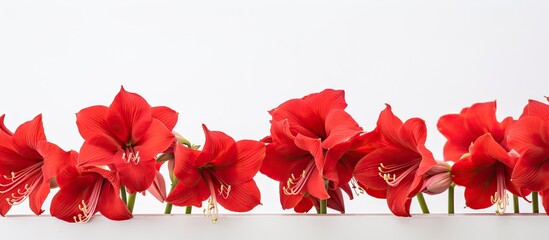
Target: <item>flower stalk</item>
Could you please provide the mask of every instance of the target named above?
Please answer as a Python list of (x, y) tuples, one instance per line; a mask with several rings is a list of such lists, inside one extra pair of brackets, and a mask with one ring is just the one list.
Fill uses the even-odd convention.
[(136, 193), (133, 193), (129, 195), (127, 206), (129, 211), (131, 212), (129, 213), (133, 213), (133, 211), (135, 203), (136, 197)]
[(454, 192), (455, 184), (452, 183), (448, 189), (448, 214), (453, 214), (455, 213), (454, 208)]
[(120, 188), (120, 190), (121, 198), (125, 205), (126, 204), (127, 206), (127, 199), (126, 190), (125, 186), (122, 185)]
[(422, 193), (420, 191), (416, 196), (416, 197), (421, 208), (423, 214), (428, 214), (430, 213), (424, 197)]
[(518, 198), (518, 196), (514, 195), (513, 196), (513, 203), (514, 213), (520, 213)]
[(536, 192), (532, 192), (532, 212), (535, 213), (539, 213), (539, 206), (538, 193)]

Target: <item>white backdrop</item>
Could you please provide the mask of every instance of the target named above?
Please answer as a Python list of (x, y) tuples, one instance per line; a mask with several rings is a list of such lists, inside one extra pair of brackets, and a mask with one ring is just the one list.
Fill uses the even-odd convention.
[[(88, 105), (109, 105), (122, 84), (129, 91), (140, 93), (152, 105), (167, 105), (180, 113), (180, 119), (175, 129), (196, 144), (203, 144), (204, 139), (200, 124), (204, 123), (212, 130), (222, 130), (236, 139), (259, 139), (269, 133), (269, 110), (286, 100), (328, 88), (345, 89), (348, 111), (367, 130), (372, 130), (384, 103), (390, 103), (396, 115), (402, 118), (421, 117), (426, 121), (428, 128), (428, 147), (438, 159), (442, 158), (443, 136), (436, 130), (436, 122), (441, 115), (456, 112), (476, 102), (498, 100), (498, 119), (509, 115), (517, 117), (529, 98), (540, 100), (549, 93), (549, 27), (549, 3), (545, 1), (419, 1), (273, 1), (269, 3), (256, 1), (59, 1), (20, 1), (0, 1), (0, 114), (6, 114), (6, 125), (13, 130), (21, 123), (42, 112), (47, 138), (65, 149), (79, 149), (82, 142), (75, 124), (75, 113)], [(259, 206), (251, 213), (281, 213), (276, 182), (258, 174), (257, 179), (262, 195), (263, 206)], [(363, 195), (346, 202), (348, 213), (388, 213), (385, 201)], [(164, 206), (150, 197), (138, 196), (135, 213), (162, 213)], [(446, 209), (446, 194), (426, 198), (432, 212), (444, 213)], [(464, 207), (462, 188), (456, 190), (456, 212), (472, 212)], [(10, 214), (31, 213), (26, 202), (10, 210)], [(414, 200), (412, 213), (420, 212)], [(175, 208), (174, 213), (184, 212), (182, 208)], [(521, 210), (531, 210), (524, 203)], [(48, 210), (50, 197), (44, 207)]]

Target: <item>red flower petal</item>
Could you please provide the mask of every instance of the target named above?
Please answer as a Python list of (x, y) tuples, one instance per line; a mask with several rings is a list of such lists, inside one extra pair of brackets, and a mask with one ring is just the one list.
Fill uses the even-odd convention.
[(139, 152), (141, 159), (153, 159), (157, 154), (161, 153), (171, 146), (174, 140), (174, 136), (158, 119), (153, 119), (149, 127), (146, 132), (142, 133), (142, 137), (140, 141), (136, 142), (135, 141), (134, 150)]
[[(549, 126), (547, 123), (536, 117), (523, 117), (514, 124), (510, 130), (507, 141), (511, 147), (521, 154), (522, 153), (529, 150), (532, 151), (532, 150), (542, 152), (549, 152), (549, 139)], [(543, 159), (536, 159), (539, 160), (545, 160)]]
[[(217, 198), (218, 203), (228, 210), (236, 212), (246, 212), (252, 210), (256, 206), (260, 204), (260, 192), (254, 180), (250, 180), (241, 184), (233, 185), (232, 184), (231, 189), (227, 198), (224, 198), (219, 192), (215, 193), (217, 194), (216, 200)], [(219, 184), (217, 181), (213, 181), (215, 189), (219, 189)]]
[(321, 146), (321, 140), (318, 138), (310, 138), (300, 134), (298, 134), (295, 139), (294, 141), (296, 146), (297, 146), (302, 149), (308, 151), (314, 158), (316, 169), (321, 173), (323, 172), (324, 164), (324, 155), (323, 150)]
[(291, 209), (297, 206), (303, 198), (303, 194), (291, 195), (284, 194), (283, 187), (286, 187), (286, 182), (281, 181), (279, 185), (279, 193), (282, 209)]
[(36, 151), (38, 143), (39, 142), (47, 139), (45, 135), (42, 122), (42, 115), (40, 114), (30, 121), (24, 123), (19, 126), (16, 130), (13, 136), (13, 145), (16, 151), (23, 156), (27, 158), (36, 159), (42, 159), (42, 156)]
[(416, 171), (416, 176), (418, 175), (422, 175), (426, 173), (435, 165), (436, 165), (436, 161), (433, 156), (431, 152), (422, 144), (417, 145), (417, 151), (421, 156), (421, 161), (419, 166), (417, 170)]
[(80, 156), (78, 160), (78, 164), (82, 166), (98, 166), (112, 164), (113, 162), (114, 156), (113, 156), (116, 152), (120, 152), (120, 156), (122, 150), (120, 145), (114, 139), (107, 135), (101, 134), (97, 134), (92, 137), (86, 140), (82, 146), (80, 150)]
[(266, 146), (266, 155), (261, 167), (260, 170), (261, 173), (277, 181), (281, 181), (285, 184), (288, 179), (292, 173), (296, 176), (299, 176), (306, 167), (309, 162), (313, 160), (313, 158), (311, 155), (307, 154), (300, 156), (291, 156), (281, 155), (280, 152), (275, 150), (276, 146), (274, 144), (270, 144)]
[[(443, 134), (448, 140), (445, 145), (444, 156), (445, 160), (450, 160), (457, 161), (464, 153), (468, 152), (468, 146), (476, 139), (471, 139), (470, 135), (464, 128), (466, 124), (464, 117), (458, 114), (448, 114), (439, 118), (437, 125), (439, 132)], [(459, 149), (462, 151), (456, 151), (455, 153), (446, 151), (446, 147), (454, 149)]]
[(486, 167), (494, 164), (498, 161), (510, 167), (514, 167), (515, 163), (512, 161), (507, 152), (501, 145), (494, 140), (490, 134), (484, 134), (477, 139), (471, 148), (471, 157), (475, 162), (479, 168)]
[(287, 119), (289, 123), (291, 129), (297, 133), (310, 137), (325, 137), (326, 135), (324, 128), (323, 120), (321, 118), (317, 113), (312, 105), (300, 99), (293, 99), (285, 102), (271, 112), (273, 122), (277, 122), (282, 120)]
[(315, 168), (308, 179), (306, 184), (307, 184), (306, 188), (308, 193), (312, 196), (321, 200), (327, 199), (330, 198), (326, 189), (325, 182), (320, 171), (319, 170)]
[(453, 166), (451, 170), (452, 176), (453, 181), (458, 185), (469, 187), (473, 187), (476, 185), (482, 185), (487, 184), (492, 181), (492, 178), (495, 177), (495, 159), (492, 163), (484, 164), (480, 164), (473, 161), (470, 156), (457, 161)]
[(395, 187), (388, 187), (386, 196), (388, 205), (391, 211), (394, 215), (403, 217), (407, 217), (411, 216), (410, 213), (411, 198), (410, 193), (410, 189), (412, 186), (412, 181), (413, 175), (408, 175), (402, 182)]
[(264, 144), (256, 141), (248, 140), (243, 140), (236, 142), (237, 155), (235, 161), (231, 165), (220, 168), (214, 170), (217, 177), (225, 181), (231, 185), (237, 185), (251, 180), (257, 173), (261, 167), (263, 160), (265, 157), (265, 148)]
[(418, 153), (410, 151), (408, 149), (396, 147), (382, 147), (384, 148), (379, 148), (375, 151), (367, 155), (357, 163), (354, 171), (354, 175), (357, 181), (362, 184), (368, 189), (375, 189), (379, 190), (387, 188), (387, 183), (380, 175), (379, 169), (381, 162), (385, 165), (390, 165), (395, 164), (400, 165), (407, 161), (418, 161), (421, 157)]
[(102, 215), (111, 220), (116, 220), (116, 221), (129, 219), (133, 217), (126, 206), (126, 205), (120, 198), (120, 193), (117, 186), (115, 187), (112, 183), (108, 181), (104, 181), (101, 190), (101, 195), (99, 199), (96, 211), (99, 211)]
[(7, 135), (13, 135), (13, 133), (5, 126), (4, 122), (5, 114), (2, 114), (0, 117), (0, 135), (1, 137), (2, 133), (5, 133)]
[(495, 193), (497, 189), (497, 182), (492, 180), (483, 182), (481, 182), (486, 184), (476, 184), (473, 186), (465, 188), (465, 197), (467, 206), (473, 209), (483, 209), (492, 206), (491, 198)]
[(155, 107), (152, 107), (152, 117), (157, 119), (161, 121), (170, 131), (172, 131), (176, 124), (178, 120), (178, 113), (170, 108), (165, 106), (159, 106)]
[(201, 166), (196, 166), (196, 160), (200, 153), (200, 151), (194, 150), (184, 146), (181, 144), (177, 144), (175, 148), (175, 159), (174, 174), (179, 181), (179, 184), (190, 186), (194, 186), (200, 181), (204, 181), (200, 174), (197, 168)]
[[(120, 138), (124, 142), (131, 140), (135, 142), (138, 142), (151, 123), (152, 117), (151, 107), (142, 96), (135, 93), (127, 92), (122, 86), (115, 98), (109, 107), (108, 120), (111, 125), (111, 128)], [(112, 125), (119, 116), (122, 120), (121, 125)], [(113, 111), (119, 114), (113, 114)], [(121, 131), (116, 131), (118, 129)], [(110, 117), (115, 116), (117, 117)]]
[(416, 118), (411, 118), (405, 122), (399, 130), (398, 135), (399, 133), (400, 144), (412, 150), (416, 150), (416, 146), (425, 144), (426, 138), (426, 128), (425, 123), (422, 119)]
[(107, 135), (111, 135), (110, 128), (110, 124), (106, 120), (108, 111), (108, 107), (104, 106), (90, 106), (92, 107), (85, 108), (81, 110), (76, 114), (77, 118), (76, 124), (81, 135), (84, 139), (88, 139), (95, 135), (95, 134), (100, 133)]
[(517, 187), (526, 188), (533, 191), (543, 191), (549, 188), (549, 161), (545, 160), (549, 159), (549, 155), (545, 152), (533, 148), (524, 152), (519, 159), (516, 164), (511, 177), (512, 181)]
[(324, 168), (323, 177), (331, 181), (338, 187), (339, 181), (339, 177), (340, 171), (348, 172), (352, 175), (356, 162), (353, 163), (352, 166), (345, 166), (345, 164), (350, 164), (346, 162), (340, 162), (341, 159), (346, 152), (352, 147), (353, 143), (352, 141), (348, 141), (337, 145), (329, 149), (326, 153)]
[(369, 195), (376, 198), (382, 199), (386, 199), (387, 197), (387, 191), (386, 189), (380, 190), (374, 189), (364, 188), (365, 192)]
[[(83, 199), (88, 199), (90, 196), (97, 181), (104, 181), (99, 174), (85, 174), (81, 175), (69, 169), (63, 172), (68, 174), (60, 175), (58, 181), (61, 188), (53, 198), (51, 203), (50, 210), (51, 215), (62, 220), (69, 222), (75, 222), (74, 217), (83, 212), (78, 208)], [(74, 167), (73, 170), (77, 170)], [(97, 210), (93, 214), (98, 211)]]
[(272, 149), (273, 154), (275, 151), (277, 156), (278, 155), (292, 158), (297, 156), (301, 156), (308, 155), (308, 152), (300, 148), (295, 145), (295, 136), (291, 133), (290, 126), (288, 120), (283, 120), (276, 122), (272, 122), (271, 128), (271, 132), (272, 140), (269, 145)]
[(332, 110), (337, 109), (344, 110), (347, 106), (345, 99), (345, 91), (341, 90), (326, 89), (319, 93), (314, 93), (303, 97), (304, 101), (315, 107), (317, 113), (320, 117), (323, 122), (325, 122), (328, 114)]
[(48, 195), (50, 191), (50, 184), (49, 179), (47, 179), (41, 178), (37, 184), (37, 188), (33, 190), (29, 196), (29, 204), (32, 211), (37, 215), (41, 215), (44, 211), (43, 209), (42, 211), (42, 206)]
[(42, 167), (42, 172), (44, 176), (45, 180), (49, 180), (51, 178), (56, 176), (63, 166), (64, 166), (69, 162), (70, 152), (65, 152), (55, 144), (43, 141), (38, 144), (37, 151), (43, 156), (44, 160), (44, 164)]
[(237, 151), (235, 146), (235, 142), (233, 138), (220, 131), (210, 131), (204, 124), (202, 125), (206, 138), (206, 140), (203, 149), (201, 153), (196, 161), (196, 166), (203, 166), (209, 163), (215, 166), (222, 166), (231, 164), (236, 159), (236, 155)]
[(335, 210), (338, 211), (343, 214), (345, 213), (345, 205), (342, 193), (340, 188), (336, 188), (338, 189), (330, 190), (328, 191), (331, 199), (327, 200), (327, 207)]
[(142, 157), (138, 164), (135, 164), (132, 162), (127, 163), (121, 160), (123, 151), (118, 151), (114, 157), (114, 159), (121, 159), (113, 162), (119, 175), (120, 179), (122, 185), (126, 186), (127, 190), (133, 192), (139, 192), (144, 191), (148, 189), (152, 183), (156, 174), (155, 160), (151, 158), (147, 159)]
[(544, 121), (549, 121), (549, 105), (533, 100), (529, 100), (529, 102), (525, 109), (525, 112), (526, 116), (533, 116), (541, 118)]
[(305, 197), (307, 198), (302, 198), (302, 200), (294, 207), (294, 211), (298, 213), (305, 213), (309, 211), (310, 211), (313, 206), (313, 202), (312, 202), (311, 198)]
[(20, 155), (14, 151), (11, 145), (5, 146), (0, 145), (0, 174), (8, 176), (11, 175), (11, 172), (17, 172), (22, 170), (33, 165), (37, 164), (39, 161), (31, 159), (26, 158)]
[(210, 192), (207, 185), (206, 185), (205, 181), (198, 181), (197, 185), (193, 186), (188, 186), (178, 183), (172, 192), (167, 197), (166, 201), (172, 204), (178, 206), (190, 206), (201, 207), (203, 201), (207, 199), (210, 195)]
[(400, 139), (398, 130), (400, 129), (403, 124), (401, 120), (393, 114), (391, 106), (388, 104), (386, 104), (386, 108), (381, 112), (377, 122), (377, 129), (384, 138), (389, 142), (394, 145), (400, 145)]
[(325, 125), (327, 137), (322, 143), (322, 147), (325, 149), (329, 149), (338, 144), (349, 140), (353, 137), (361, 133), (362, 129), (356, 122), (349, 114), (342, 110), (335, 109), (331, 111), (328, 115), (326, 119)]

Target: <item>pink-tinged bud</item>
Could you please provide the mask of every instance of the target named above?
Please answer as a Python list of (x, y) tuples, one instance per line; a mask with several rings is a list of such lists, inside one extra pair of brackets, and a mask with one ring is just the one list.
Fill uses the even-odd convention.
[(450, 172), (451, 168), (451, 164), (447, 162), (438, 161), (436, 165), (431, 168), (426, 174), (426, 179), (424, 180), (423, 189), (422, 191), (427, 194), (434, 195), (439, 194), (445, 191), (449, 188), (452, 183), (452, 180)]

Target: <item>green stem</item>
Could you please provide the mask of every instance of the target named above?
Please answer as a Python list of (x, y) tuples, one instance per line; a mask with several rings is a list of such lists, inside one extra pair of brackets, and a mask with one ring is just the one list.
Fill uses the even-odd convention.
[(520, 213), (519, 206), (518, 196), (514, 195), (513, 196), (513, 201), (514, 213)]
[[(327, 214), (327, 199), (323, 200), (320, 200), (320, 205), (319, 209), (318, 214)], [(325, 189), (328, 190), (329, 184), (329, 180), (324, 180), (325, 182)]]
[[(171, 203), (167, 203), (166, 205), (164, 214), (171, 214), (172, 209), (173, 205)], [(178, 179), (176, 178), (171, 178), (173, 179), (172, 182), (170, 190), (170, 194), (173, 191), (178, 181)]]
[(418, 200), (420, 206), (423, 213), (424, 214), (429, 214), (429, 210), (424, 197), (422, 193), (420, 191), (416, 196)]
[(538, 197), (538, 193), (536, 192), (532, 192), (532, 212), (535, 213), (539, 213), (539, 208)]
[(122, 185), (120, 188), (121, 198), (123, 200), (124, 204), (127, 204), (127, 201), (126, 190), (125, 186)]
[(129, 197), (127, 205), (128, 209), (131, 212), (129, 213), (133, 213), (134, 205), (135, 205), (136, 193), (133, 193), (129, 195)]
[(448, 214), (454, 214), (454, 191), (455, 185), (452, 183), (448, 190)]
[(192, 212), (192, 206), (186, 206), (186, 209), (185, 214), (191, 214)]
[(320, 200), (320, 205), (319, 214), (326, 214), (327, 212), (327, 201), (326, 199), (324, 200)]

